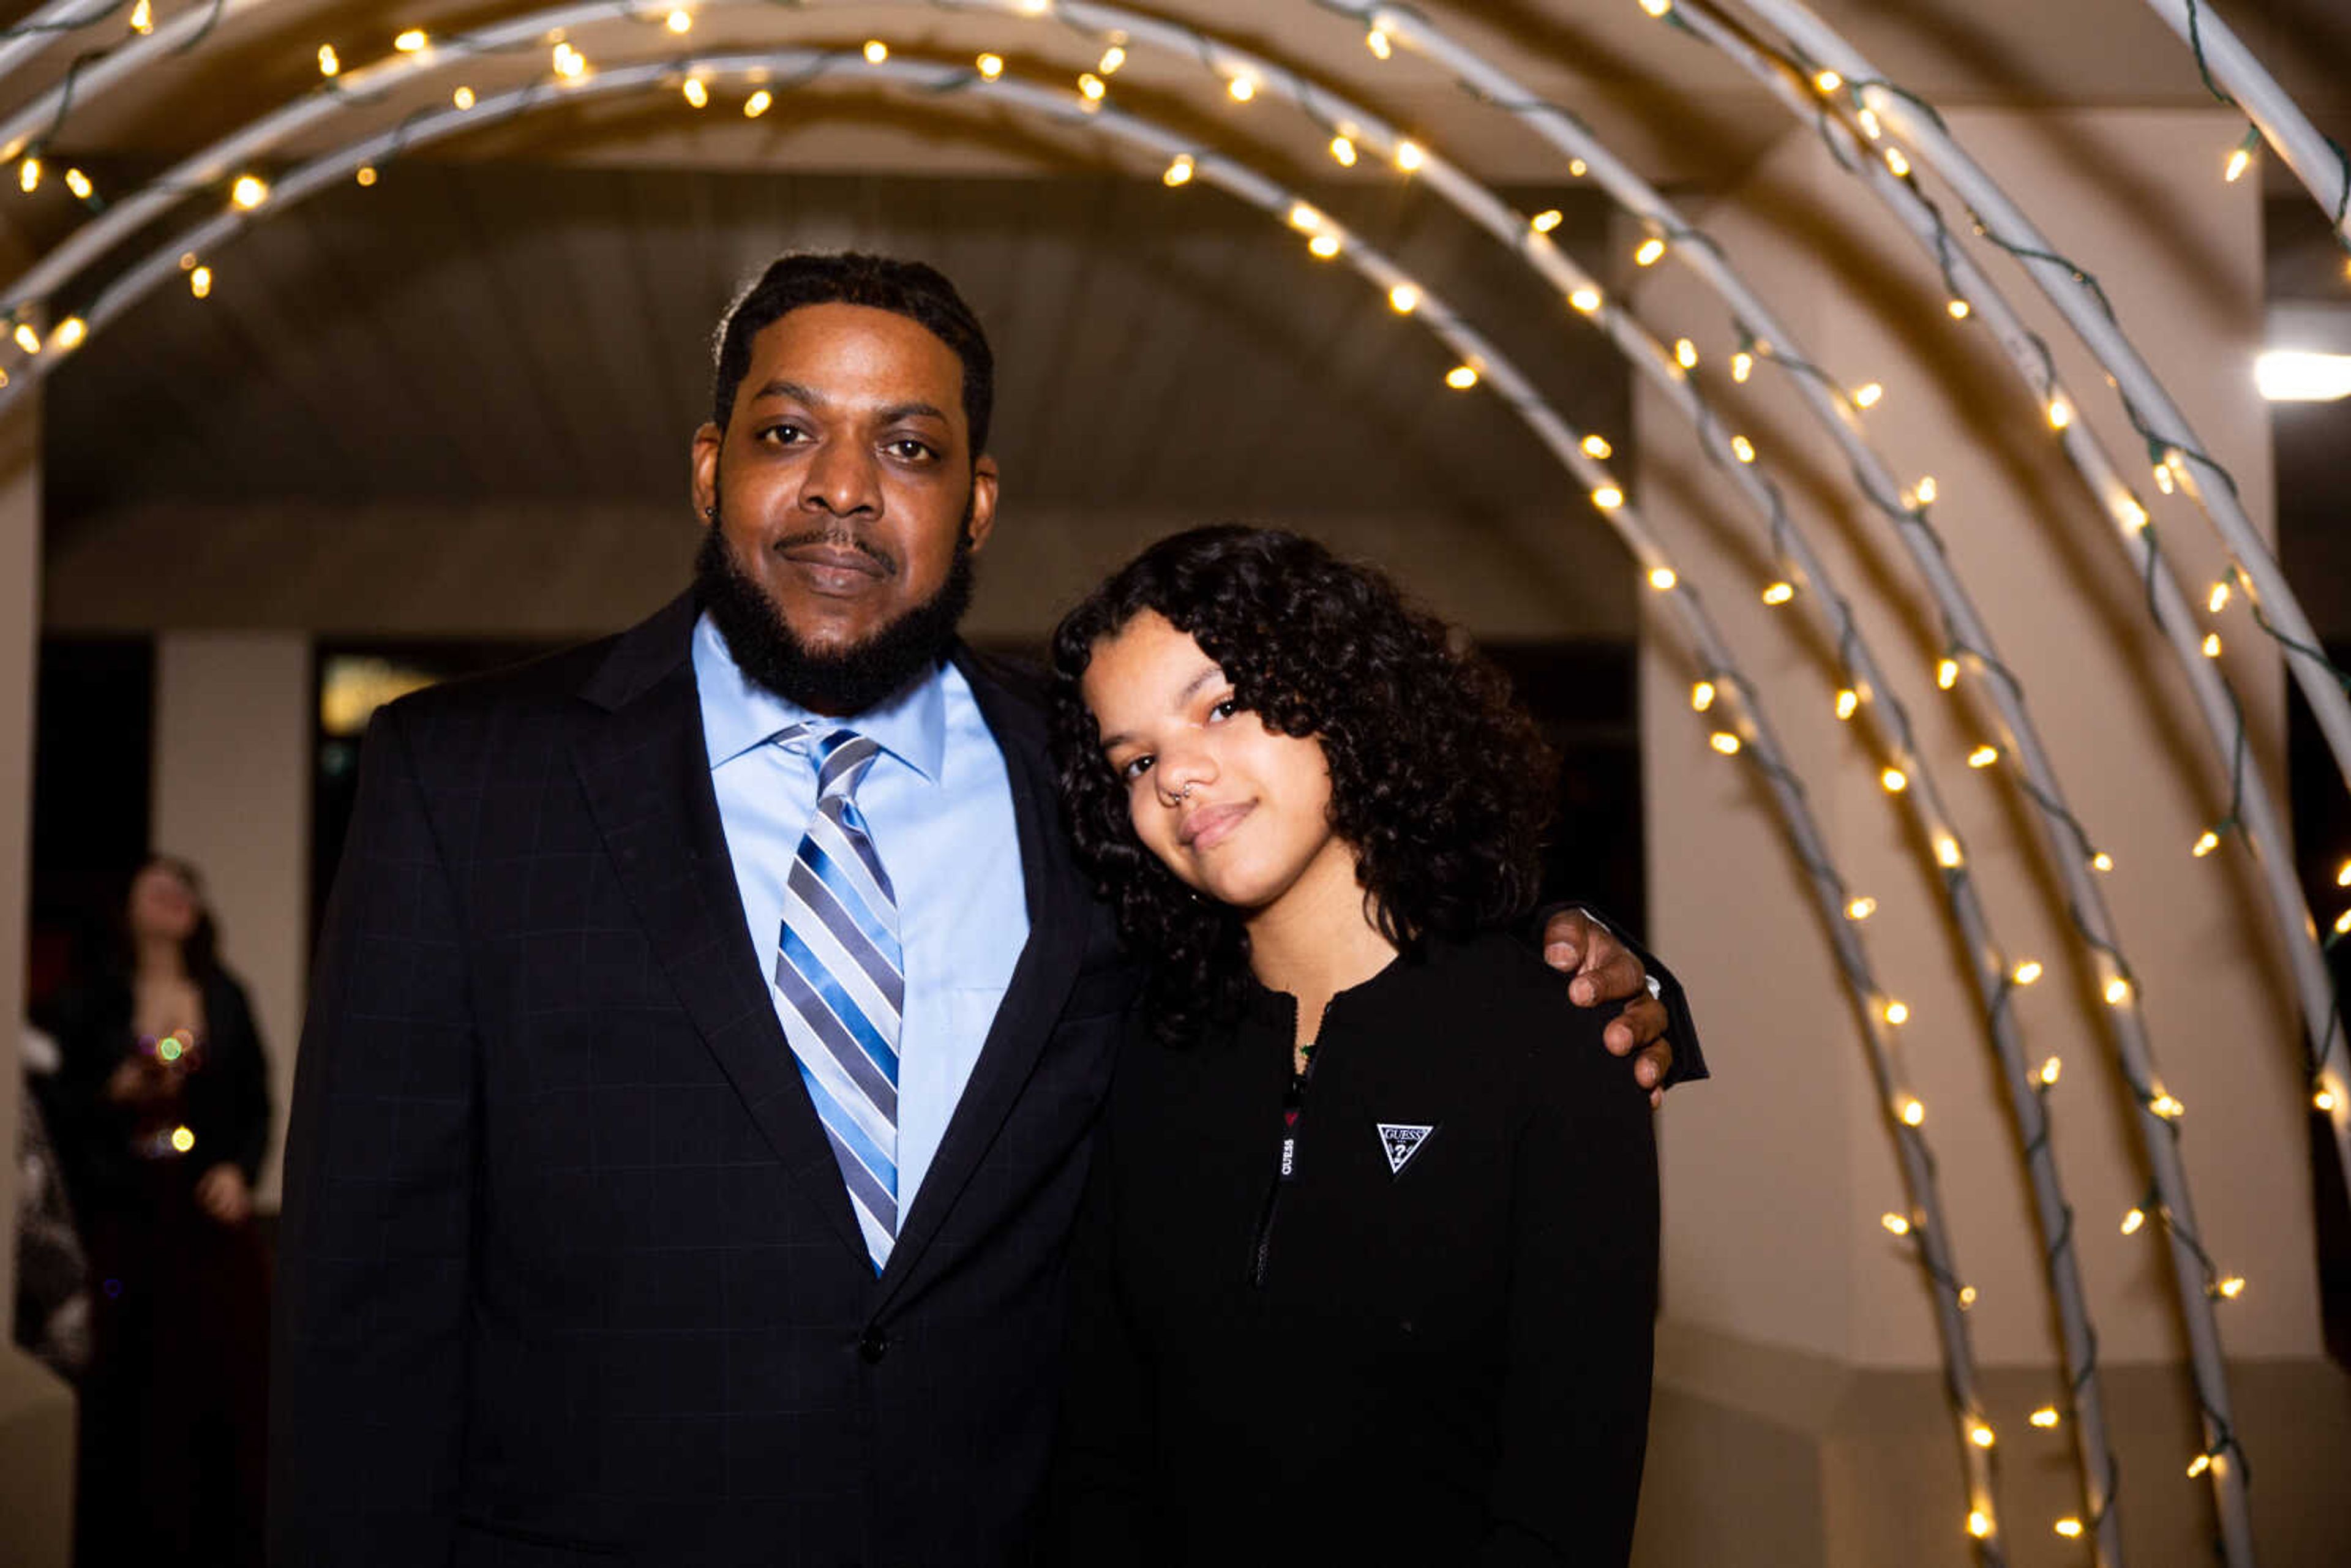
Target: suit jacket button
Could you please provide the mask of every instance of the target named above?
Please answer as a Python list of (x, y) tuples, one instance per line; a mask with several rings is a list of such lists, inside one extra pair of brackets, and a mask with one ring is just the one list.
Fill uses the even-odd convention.
[(880, 1330), (870, 1328), (862, 1335), (858, 1344), (858, 1354), (867, 1364), (880, 1364), (884, 1358), (889, 1349), (889, 1340)]

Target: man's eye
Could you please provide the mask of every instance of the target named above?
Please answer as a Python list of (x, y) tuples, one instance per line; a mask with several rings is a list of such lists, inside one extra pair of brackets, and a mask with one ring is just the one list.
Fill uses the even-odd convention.
[(1147, 754), (1131, 759), (1118, 768), (1118, 773), (1122, 780), (1131, 782), (1140, 778), (1149, 768), (1155, 759)]
[(788, 423), (778, 423), (763, 428), (757, 433), (756, 439), (765, 442), (773, 442), (779, 444), (794, 442), (802, 437), (804, 433), (798, 425)]
[(903, 461), (920, 462), (935, 458), (937, 455), (935, 450), (926, 443), (914, 438), (900, 438), (888, 444), (886, 450)]

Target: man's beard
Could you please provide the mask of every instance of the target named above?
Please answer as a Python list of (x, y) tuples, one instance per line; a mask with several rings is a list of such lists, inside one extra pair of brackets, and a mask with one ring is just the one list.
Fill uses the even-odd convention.
[[(967, 507), (946, 580), (930, 599), (910, 609), (861, 642), (837, 651), (813, 651), (797, 635), (758, 580), (737, 561), (718, 526), (708, 527), (695, 559), (696, 595), (720, 632), (737, 666), (753, 683), (815, 714), (846, 717), (875, 707), (936, 666), (948, 652), (972, 595), (974, 572)], [(849, 531), (837, 527), (784, 539), (769, 549), (823, 539), (857, 544)]]

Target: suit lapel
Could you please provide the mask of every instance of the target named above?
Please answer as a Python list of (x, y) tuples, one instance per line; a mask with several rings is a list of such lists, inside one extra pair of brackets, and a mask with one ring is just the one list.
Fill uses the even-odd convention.
[(867, 1254), (840, 1174), (778, 1021), (766, 980), (766, 965), (749, 940), (716, 807), (689, 649), (697, 612), (689, 594), (622, 636), (581, 695), (599, 709), (576, 738), (573, 761), (623, 889), (685, 1010), (791, 1177), (801, 1184), (860, 1260)]
[(883, 1305), (899, 1293), (1000, 1129), (1038, 1061), (1074, 981), (1089, 900), (1060, 825), (1058, 797), (1050, 765), (1044, 712), (1033, 699), (1013, 691), (968, 649), (958, 649), (954, 661), (966, 676), (1006, 763), (1017, 818), (1029, 934), (977, 1060), (898, 1237), (881, 1281)]

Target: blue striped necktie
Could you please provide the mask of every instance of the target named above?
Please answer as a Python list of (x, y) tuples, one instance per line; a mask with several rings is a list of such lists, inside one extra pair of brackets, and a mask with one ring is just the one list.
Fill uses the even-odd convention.
[(886, 1264), (897, 1229), (897, 1084), (904, 977), (894, 894), (852, 795), (880, 749), (874, 740), (841, 728), (799, 723), (778, 733), (778, 745), (805, 738), (812, 743), (820, 777), (817, 806), (789, 874), (774, 979), (788, 1005), (782, 1015), (787, 1035), (841, 1173), (875, 1269)]

